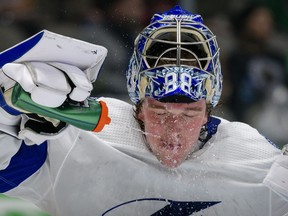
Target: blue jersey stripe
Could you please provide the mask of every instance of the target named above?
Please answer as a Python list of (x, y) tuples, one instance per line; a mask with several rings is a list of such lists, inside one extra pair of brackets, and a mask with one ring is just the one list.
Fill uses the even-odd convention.
[(39, 33), (25, 41), (20, 43), (15, 46), (0, 53), (0, 68), (2, 68), (6, 63), (10, 63), (13, 62), (21, 57), (31, 49), (39, 42), (42, 37), (44, 33), (43, 31)]
[(19, 150), (11, 159), (10, 163), (6, 169), (0, 171), (0, 193), (6, 192), (16, 187), (29, 177), (35, 173), (36, 171), (40, 169), (45, 162), (47, 155), (47, 142), (45, 142), (40, 145), (34, 145), (30, 146), (26, 145), (23, 141)]
[(218, 129), (218, 127), (221, 122), (221, 120), (215, 117), (209, 116), (208, 119), (208, 123), (207, 121), (206, 127), (208, 132), (208, 136), (211, 138), (215, 133), (216, 135), (216, 133)]

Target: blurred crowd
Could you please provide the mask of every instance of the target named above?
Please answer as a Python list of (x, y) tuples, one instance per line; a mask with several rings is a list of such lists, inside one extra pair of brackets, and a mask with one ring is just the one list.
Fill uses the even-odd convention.
[(224, 87), (220, 109), (216, 109), (215, 115), (222, 116), (230, 120), (242, 121), (251, 124), (275, 143), (281, 145), (288, 143), (288, 93), (287, 89), (288, 83), (288, 31), (285, 27), (287, 23), (288, 1), (280, 0), (276, 1), (264, 0), (257, 2), (253, 0), (245, 0), (241, 1), (233, 0), (206, 1), (196, 0), (168, 0), (72, 0), (0, 0), (0, 25), (1, 35), (0, 50), (6, 49), (44, 29), (105, 46), (108, 50), (108, 56), (100, 73), (93, 92), (93, 96), (110, 96), (129, 101), (126, 89), (125, 71), (133, 49), (133, 44), (136, 34), (147, 25), (153, 13), (168, 10), (178, 3), (185, 9), (202, 15), (206, 23), (217, 36), (219, 45), (221, 49), (221, 59), (224, 77)]

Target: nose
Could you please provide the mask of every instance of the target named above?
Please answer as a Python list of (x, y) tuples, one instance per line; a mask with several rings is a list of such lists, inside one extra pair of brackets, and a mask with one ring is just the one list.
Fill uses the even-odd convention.
[(164, 138), (168, 144), (169, 143), (174, 144), (179, 143), (179, 142), (181, 138), (181, 129), (180, 127), (176, 127), (172, 125), (171, 126), (170, 124), (166, 126), (165, 131), (165, 138)]
[(176, 115), (170, 115), (168, 116), (167, 116), (164, 122), (163, 123), (163, 124), (165, 128), (168, 133), (178, 133), (180, 132), (182, 128), (181, 127), (181, 119)]

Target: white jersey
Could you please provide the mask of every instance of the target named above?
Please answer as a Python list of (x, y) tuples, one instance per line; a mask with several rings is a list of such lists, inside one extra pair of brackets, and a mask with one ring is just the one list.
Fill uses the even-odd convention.
[[(46, 142), (40, 145), (27, 146), (23, 142), (5, 134), (0, 135), (0, 190), (8, 195), (30, 200), (38, 206), (54, 215), (69, 216), (138, 216), (158, 216), (162, 215), (185, 216), (193, 215), (218, 216), (288, 216), (288, 167), (282, 167), (275, 163), (279, 160), (285, 160), (288, 165), (287, 156), (281, 155), (281, 152), (254, 129), (244, 123), (230, 122), (223, 119), (212, 117), (208, 127), (211, 137), (202, 148), (185, 161), (179, 168), (169, 169), (160, 164), (154, 155), (147, 149), (140, 129), (133, 116), (132, 106), (122, 101), (105, 98), (112, 122), (99, 134), (80, 130), (72, 126), (67, 128), (63, 135), (59, 139)], [(286, 175), (287, 182), (281, 178)]]

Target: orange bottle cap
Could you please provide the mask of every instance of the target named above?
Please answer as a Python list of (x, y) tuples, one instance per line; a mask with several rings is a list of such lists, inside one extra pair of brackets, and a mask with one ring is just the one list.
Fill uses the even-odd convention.
[(111, 119), (108, 115), (108, 107), (106, 103), (102, 101), (99, 101), (99, 102), (101, 106), (101, 112), (99, 120), (97, 125), (94, 129), (93, 132), (98, 132), (102, 131), (102, 130), (106, 124), (110, 124), (111, 120)]

